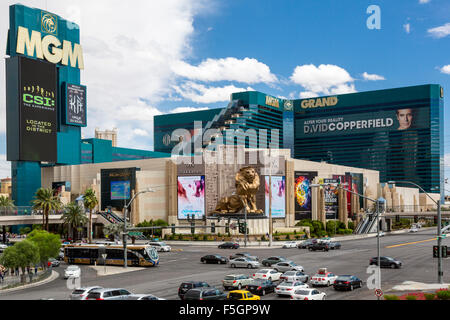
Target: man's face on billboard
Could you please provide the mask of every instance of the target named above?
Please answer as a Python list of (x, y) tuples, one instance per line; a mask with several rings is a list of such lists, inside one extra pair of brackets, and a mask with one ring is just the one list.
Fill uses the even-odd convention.
[(412, 109), (399, 109), (401, 110), (397, 110), (397, 118), (399, 122), (399, 126), (398, 130), (404, 130), (409, 129), (412, 123), (413, 117)]

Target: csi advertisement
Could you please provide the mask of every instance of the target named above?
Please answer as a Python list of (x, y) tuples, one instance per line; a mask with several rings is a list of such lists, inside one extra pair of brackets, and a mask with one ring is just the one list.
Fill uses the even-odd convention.
[[(285, 185), (286, 185), (284, 176), (271, 176), (271, 189), (272, 197), (271, 206), (272, 218), (285, 218), (286, 214), (286, 198)], [(270, 212), (270, 189), (269, 191), (270, 177), (265, 175), (265, 205), (266, 211), (265, 213), (268, 218), (269, 216)]]
[[(117, 210), (122, 210), (127, 202), (131, 201), (132, 193), (136, 187), (136, 171), (140, 170), (137, 168), (119, 168), (117, 169), (101, 169), (101, 210), (104, 210), (109, 207), (115, 208)], [(145, 186), (141, 187), (145, 189)]]
[(131, 186), (130, 181), (111, 181), (111, 193), (110, 191), (111, 196), (111, 200), (125, 200), (130, 198), (130, 192)]
[(318, 172), (295, 172), (295, 178), (294, 187), (295, 189), (294, 193), (295, 197), (295, 220), (312, 219), (311, 204), (311, 189), (310, 185), (312, 184), (313, 180), (318, 174)]
[(413, 129), (429, 128), (429, 108), (403, 109), (400, 107), (396, 110), (384, 111), (368, 113), (364, 113), (308, 119), (298, 119), (296, 122), (296, 137), (303, 138), (317, 137), (348, 134), (360, 134), (381, 131), (403, 131)]
[(325, 205), (326, 219), (328, 220), (333, 219), (337, 219), (338, 217), (338, 191), (339, 189), (335, 186), (330, 185), (326, 185), (322, 188), (324, 188), (324, 199)]
[(53, 64), (21, 57), (20, 60), (20, 100), (19, 104), (20, 114), (20, 161), (28, 161), (57, 162), (57, 67)]
[(66, 84), (65, 89), (66, 104), (65, 109), (65, 125), (73, 125), (83, 127), (87, 127), (86, 114), (86, 88), (85, 86), (70, 84)]
[(202, 219), (205, 214), (205, 176), (178, 176), (178, 220), (184, 220), (188, 219), (188, 214), (190, 217), (194, 214), (194, 219)]

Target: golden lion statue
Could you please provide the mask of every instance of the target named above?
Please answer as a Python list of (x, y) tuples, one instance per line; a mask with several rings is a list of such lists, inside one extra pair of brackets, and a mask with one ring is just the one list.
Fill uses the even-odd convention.
[(220, 200), (214, 212), (221, 214), (237, 213), (245, 209), (251, 214), (261, 214), (264, 212), (256, 207), (256, 194), (260, 186), (260, 179), (255, 169), (251, 167), (244, 167), (236, 174), (235, 179), (236, 193), (229, 197), (226, 197)]

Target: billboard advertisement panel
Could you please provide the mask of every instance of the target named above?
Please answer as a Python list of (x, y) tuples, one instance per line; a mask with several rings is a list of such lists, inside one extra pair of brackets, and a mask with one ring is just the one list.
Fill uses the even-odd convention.
[(312, 219), (311, 206), (311, 189), (310, 185), (313, 183), (313, 179), (318, 176), (318, 172), (295, 172), (295, 180), (294, 184), (295, 192), (294, 190), (295, 200), (295, 220)]
[(13, 160), (45, 162), (57, 163), (57, 71), (55, 65), (22, 57), (19, 57), (19, 107), (19, 135), (18, 139), (19, 143), (19, 159), (10, 159)]
[(86, 87), (84, 86), (72, 84), (65, 84), (65, 108), (62, 109), (66, 112), (64, 117), (66, 125), (71, 125), (83, 127), (87, 127), (86, 113), (87, 115), (86, 109), (87, 105), (86, 100)]
[[(359, 194), (364, 195), (364, 178), (363, 174), (353, 173), (346, 173), (346, 175), (350, 175), (352, 178), (352, 191), (353, 191)], [(359, 197), (360, 208), (364, 208), (364, 199), (361, 197)]]
[[(286, 214), (286, 207), (285, 176), (271, 176), (271, 189), (272, 197), (271, 206), (272, 218), (285, 218)], [(270, 190), (269, 192), (270, 177), (265, 175), (265, 213), (267, 217), (269, 217), (270, 205)]]
[[(342, 188), (348, 190), (353, 191), (352, 186), (352, 177), (353, 176), (345, 174), (347, 175), (333, 175), (333, 179), (335, 179), (339, 180)], [(345, 196), (347, 200), (347, 212), (350, 218), (351, 214), (351, 208), (352, 210), (351, 201), (352, 193), (348, 192), (345, 192)]]
[(129, 180), (125, 181), (111, 181), (111, 188), (110, 195), (111, 195), (110, 199), (113, 200), (125, 200), (130, 198), (130, 190), (131, 185)]
[(136, 185), (136, 171), (140, 170), (136, 168), (119, 168), (115, 169), (101, 169), (101, 210), (104, 210), (109, 207), (115, 208), (118, 210), (122, 210), (127, 202), (128, 203), (131, 199), (133, 190), (135, 191)]
[[(326, 219), (337, 219), (338, 217), (338, 190), (339, 190), (336, 186), (330, 185), (326, 185), (322, 188), (324, 188), (324, 199), (325, 205)], [(333, 179), (324, 179), (324, 183), (333, 183), (336, 181)]]
[(205, 214), (205, 176), (178, 176), (178, 220), (184, 220), (188, 218), (188, 214), (190, 216), (194, 215), (194, 219), (202, 219)]

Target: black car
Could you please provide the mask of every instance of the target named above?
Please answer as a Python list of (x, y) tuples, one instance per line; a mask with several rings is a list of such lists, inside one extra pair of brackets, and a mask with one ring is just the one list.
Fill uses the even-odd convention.
[[(393, 258), (389, 257), (380, 257), (380, 261), (381, 267), (397, 268), (401, 268), (402, 266), (402, 262)], [(370, 265), (378, 265), (378, 257), (375, 257), (370, 259)]]
[(341, 249), (341, 243), (337, 242), (330, 242), (328, 243), (329, 249), (333, 250), (340, 249)]
[(245, 252), (240, 252), (232, 255), (230, 255), (229, 259), (232, 260), (238, 258), (248, 258), (248, 259), (257, 261), (260, 259), (256, 256), (254, 256), (249, 253)]
[(211, 288), (199, 288), (191, 289), (185, 293), (183, 301), (184, 300), (225, 300), (227, 296), (228, 295), (224, 293), (220, 290), (213, 287), (209, 287)]
[(183, 300), (185, 294), (190, 290), (196, 288), (211, 288), (209, 284), (205, 282), (197, 281), (191, 281), (189, 282), (183, 282), (180, 286), (178, 290), (178, 296)]
[(246, 286), (246, 290), (247, 290), (254, 294), (263, 296), (268, 293), (273, 292), (274, 292), (277, 285), (273, 283), (273, 282), (269, 280), (265, 280), (257, 279), (258, 280), (253, 280), (250, 284)]
[(298, 249), (306, 249), (311, 245), (316, 243), (319, 241), (316, 239), (308, 239), (298, 244)]
[(206, 255), (202, 257), (201, 257), (200, 261), (203, 263), (224, 264), (228, 263), (228, 259), (222, 256), (218, 255)]
[(261, 262), (263, 266), (273, 266), (271, 265), (281, 262), (289, 261), (285, 258), (280, 256), (273, 256), (266, 259), (265, 259)]
[(328, 244), (329, 243), (325, 243), (321, 242), (322, 243), (317, 242), (313, 244), (308, 246), (308, 250), (311, 251), (329, 251), (330, 248)]
[(360, 279), (355, 276), (349, 275), (343, 275), (337, 277), (333, 285), (334, 289), (337, 290), (351, 290), (351, 291), (355, 288), (361, 288), (363, 283)]
[(239, 244), (237, 243), (231, 242), (227, 242), (222, 244), (221, 244), (217, 247), (220, 249), (237, 249), (239, 248)]

